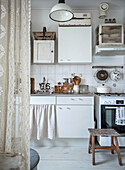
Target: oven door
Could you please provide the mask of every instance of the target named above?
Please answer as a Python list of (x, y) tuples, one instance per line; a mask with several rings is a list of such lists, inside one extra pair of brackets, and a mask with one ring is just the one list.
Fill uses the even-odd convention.
[(111, 128), (115, 129), (118, 133), (125, 133), (125, 118), (124, 120), (122, 116), (121, 124), (120, 122), (118, 125), (117, 120), (117, 112), (119, 109), (124, 111), (124, 115), (125, 113), (125, 105), (101, 105), (101, 128), (103, 128), (107, 129)]

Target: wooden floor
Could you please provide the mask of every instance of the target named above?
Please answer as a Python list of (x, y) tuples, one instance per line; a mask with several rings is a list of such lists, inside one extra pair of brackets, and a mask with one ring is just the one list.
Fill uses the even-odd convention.
[(88, 144), (84, 145), (86, 146), (80, 147), (31, 147), (33, 148), (39, 153), (40, 157), (40, 161), (38, 166), (38, 170), (95, 170), (111, 170), (112, 167), (113, 169), (114, 170), (125, 170), (125, 148), (120, 148), (120, 151), (123, 165), (121, 166), (119, 166), (118, 160), (116, 152), (115, 152), (113, 156), (110, 151), (111, 150), (97, 150), (95, 154), (95, 159), (96, 165), (93, 166), (92, 163), (92, 154), (88, 154)]

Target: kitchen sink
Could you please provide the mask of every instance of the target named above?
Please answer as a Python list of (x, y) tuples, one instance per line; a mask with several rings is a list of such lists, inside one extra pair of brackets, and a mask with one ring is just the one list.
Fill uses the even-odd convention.
[(42, 92), (44, 91), (36, 91), (30, 95), (51, 95), (52, 93), (48, 91), (46, 92), (47, 91)]

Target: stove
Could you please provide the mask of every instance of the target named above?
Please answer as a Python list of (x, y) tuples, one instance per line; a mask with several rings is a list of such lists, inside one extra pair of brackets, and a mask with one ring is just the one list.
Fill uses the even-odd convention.
[[(125, 136), (125, 93), (95, 93), (95, 116), (97, 123), (97, 128), (107, 129), (111, 129), (111, 128), (116, 130), (119, 134), (121, 134)], [(98, 141), (101, 146), (109, 145), (109, 147), (111, 143), (111, 139), (107, 137), (98, 137)], [(120, 137), (118, 138), (119, 142), (119, 146), (125, 146), (125, 137)]]
[(95, 93), (95, 95), (102, 96), (123, 96), (124, 98), (125, 94), (125, 93)]

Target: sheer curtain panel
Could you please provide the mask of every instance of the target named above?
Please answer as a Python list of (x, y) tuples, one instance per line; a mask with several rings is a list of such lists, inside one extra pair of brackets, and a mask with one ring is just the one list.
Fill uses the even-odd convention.
[(18, 153), (24, 156), (25, 161), (24, 165), (23, 170), (28, 170), (30, 166), (29, 167), (30, 153), (30, 140), (29, 121), (30, 111), (29, 107), (30, 95), (30, 82), (29, 84), (30, 76), (30, 26), (31, 4), (30, 0), (0, 0), (0, 153)]

